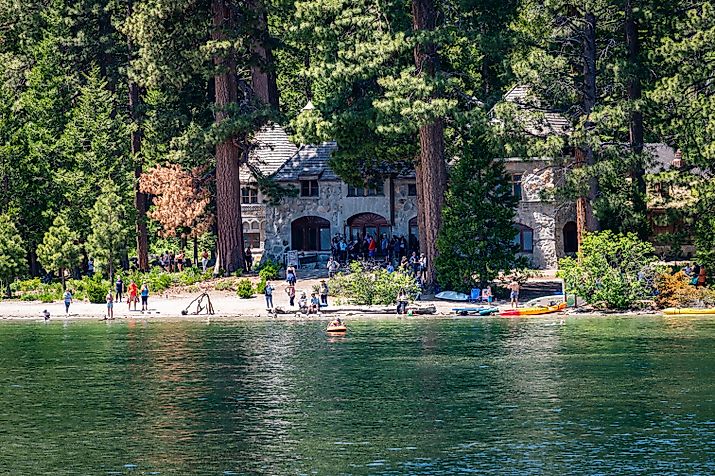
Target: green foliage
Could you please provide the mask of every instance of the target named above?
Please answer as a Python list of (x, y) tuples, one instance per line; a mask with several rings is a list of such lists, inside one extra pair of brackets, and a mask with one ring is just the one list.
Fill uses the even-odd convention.
[(142, 283), (146, 282), (149, 288), (150, 292), (159, 293), (171, 287), (175, 284), (175, 274), (167, 273), (157, 267), (153, 267), (149, 272), (145, 273), (137, 270), (122, 277), (126, 286), (133, 280), (140, 287)]
[(129, 236), (126, 210), (118, 193), (117, 187), (111, 182), (106, 182), (102, 187), (101, 193), (90, 212), (91, 220), (91, 230), (87, 243), (87, 253), (94, 258), (96, 266), (103, 270), (111, 281), (119, 263), (120, 251), (126, 247), (126, 242)]
[(650, 298), (655, 275), (658, 271), (653, 246), (649, 243), (640, 241), (635, 234), (615, 234), (609, 230), (597, 233), (590, 233), (585, 236), (576, 258), (565, 257), (559, 261), (558, 277), (564, 279), (567, 292), (576, 294), (586, 299), (590, 304), (611, 309), (628, 309), (633, 307), (637, 301)]
[(64, 277), (62, 271), (78, 265), (80, 261), (80, 249), (78, 243), (78, 236), (76, 232), (72, 231), (66, 223), (62, 215), (58, 215), (55, 219), (52, 226), (45, 235), (42, 244), (38, 245), (37, 252), (38, 259), (46, 270), (60, 271), (64, 283)]
[(502, 163), (487, 152), (489, 147), (477, 138), (465, 137), (457, 164), (451, 170), (449, 188), (445, 198), (445, 207), (443, 211), (443, 226), (436, 243), (439, 253), (435, 263), (438, 281), (443, 289), (466, 291), (475, 286), (491, 281), (502, 272), (525, 266), (524, 259), (517, 257), (518, 248), (514, 243), (515, 232), (512, 221), (515, 215), (516, 199), (512, 194)]
[(246, 278), (243, 278), (237, 281), (236, 290), (238, 296), (242, 299), (247, 299), (253, 297), (255, 293), (255, 289), (250, 280)]
[(280, 278), (280, 265), (274, 261), (269, 258), (267, 258), (254, 269), (258, 272), (260, 277), (269, 280), (275, 280)]
[(236, 280), (230, 279), (224, 279), (219, 281), (215, 284), (214, 289), (217, 291), (227, 291), (231, 290), (231, 291), (235, 290), (236, 284)]
[(342, 274), (330, 280), (331, 294), (345, 300), (349, 303), (359, 305), (388, 305), (396, 303), (396, 299), (402, 289), (410, 295), (419, 295), (420, 289), (414, 278), (406, 274), (396, 271), (390, 274), (385, 270), (365, 271), (359, 262), (353, 262), (350, 266), (351, 273), (347, 274)]
[(261, 276), (259, 281), (256, 285), (255, 288), (257, 293), (260, 294), (264, 294), (267, 282), (267, 280), (265, 277)]
[(15, 226), (8, 216), (4, 214), (0, 216), (0, 282), (6, 285), (14, 278), (22, 273), (26, 264), (24, 243)]
[(212, 278), (212, 272), (207, 270), (207, 273), (204, 274), (200, 268), (196, 267), (189, 267), (191, 268), (186, 268), (180, 273), (178, 273), (178, 283), (185, 286), (190, 286), (200, 282), (208, 280)]

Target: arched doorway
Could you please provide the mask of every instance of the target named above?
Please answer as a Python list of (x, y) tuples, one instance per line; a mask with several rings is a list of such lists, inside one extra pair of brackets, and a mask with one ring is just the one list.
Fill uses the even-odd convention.
[(419, 251), (419, 229), (417, 220), (417, 217), (411, 218), (408, 223), (408, 229), (409, 233), (408, 240), (409, 250), (410, 252), (415, 251), (415, 252)]
[(291, 242), (293, 250), (304, 251), (325, 251), (330, 250), (331, 233), (330, 232), (330, 221), (316, 216), (306, 216), (294, 220), (291, 224)]
[(373, 213), (362, 213), (353, 216), (347, 220), (347, 229), (346, 234), (350, 239), (365, 238), (368, 234), (377, 239), (383, 235), (391, 236), (391, 227), (386, 219), (380, 215)]
[(564, 225), (563, 230), (563, 244), (565, 253), (576, 253), (578, 250), (578, 245), (577, 226), (575, 222), (569, 221)]

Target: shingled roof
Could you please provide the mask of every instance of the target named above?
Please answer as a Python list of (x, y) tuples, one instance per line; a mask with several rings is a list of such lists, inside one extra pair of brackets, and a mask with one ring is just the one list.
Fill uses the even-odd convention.
[(570, 131), (571, 126), (567, 117), (558, 112), (545, 109), (540, 106), (540, 102), (538, 98), (534, 96), (529, 86), (523, 85), (517, 85), (505, 94), (503, 100), (515, 104), (522, 110), (527, 111), (534, 117), (528, 117), (525, 121), (524, 125), (530, 133), (539, 136), (545, 136), (553, 134), (566, 134)]
[(335, 140), (317, 145), (302, 145), (293, 156), (282, 165), (277, 171), (274, 176), (275, 181), (295, 181), (305, 178), (312, 178), (324, 180), (340, 180), (329, 166), (329, 161), (334, 150), (338, 149)]
[[(249, 155), (249, 162), (256, 167), (266, 176), (274, 174), (288, 160), (295, 155), (298, 149), (295, 144), (291, 142), (289, 137), (285, 130), (279, 125), (275, 124), (268, 124), (259, 130), (255, 135), (252, 142), (254, 146)], [(250, 172), (245, 165), (241, 167), (240, 176), (242, 181), (250, 179)]]

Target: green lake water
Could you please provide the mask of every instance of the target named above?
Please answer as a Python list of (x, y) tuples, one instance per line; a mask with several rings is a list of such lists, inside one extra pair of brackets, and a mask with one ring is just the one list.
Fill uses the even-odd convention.
[(0, 475), (89, 475), (380, 474), (620, 474), (715, 474), (715, 320), (708, 318), (614, 318), (550, 319), (487, 319), (352, 321), (346, 337), (326, 337), (323, 322), (92, 322), (10, 323), (0, 325)]

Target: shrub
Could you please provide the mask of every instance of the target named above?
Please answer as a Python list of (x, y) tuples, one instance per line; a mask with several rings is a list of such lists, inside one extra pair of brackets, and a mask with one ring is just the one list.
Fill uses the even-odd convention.
[(256, 292), (259, 294), (264, 294), (267, 282), (267, 280), (265, 277), (261, 276), (259, 281), (256, 285)]
[(234, 273), (234, 276), (240, 278), (243, 274), (243, 269), (241, 268), (237, 268)]
[(38, 291), (42, 284), (40, 278), (29, 279), (28, 280), (18, 281), (11, 283), (11, 289), (16, 292), (18, 291), (23, 293), (33, 291)]
[(662, 308), (671, 307), (708, 307), (715, 304), (715, 293), (709, 289), (696, 287), (690, 284), (690, 278), (681, 271), (674, 274), (668, 273), (662, 273), (656, 276), (655, 281), (655, 286), (658, 293), (655, 299), (658, 306)]
[(186, 286), (190, 286), (195, 284), (212, 278), (212, 273), (207, 271), (207, 273), (203, 273), (199, 268), (192, 267), (184, 269), (180, 274), (179, 272), (177, 279), (180, 284)]
[(123, 281), (127, 286), (133, 279), (139, 287), (144, 282), (146, 282), (150, 290), (150, 292), (159, 293), (173, 286), (178, 275), (174, 275), (166, 272), (154, 266), (149, 272), (145, 273), (138, 271), (132, 272), (123, 277)]
[(267, 258), (255, 268), (259, 272), (259, 276), (268, 280), (275, 280), (280, 278), (280, 265), (274, 261)]
[(236, 281), (232, 279), (226, 279), (217, 282), (214, 287), (215, 290), (219, 291), (234, 290), (235, 288)]
[(631, 309), (637, 301), (652, 296), (652, 286), (657, 270), (653, 246), (649, 243), (640, 241), (635, 234), (615, 234), (610, 231), (586, 234), (576, 258), (564, 258), (559, 261), (558, 276), (564, 279), (567, 292), (579, 295), (595, 306), (616, 309)]
[(345, 299), (348, 303), (360, 305), (387, 305), (394, 304), (399, 293), (403, 290), (411, 295), (418, 295), (420, 289), (415, 279), (408, 275), (397, 271), (390, 273), (382, 269), (374, 271), (365, 271), (359, 262), (354, 262), (350, 264), (351, 273), (341, 275), (331, 279), (330, 284), (332, 294), (337, 297)]
[(237, 290), (237, 294), (240, 298), (245, 299), (252, 298), (254, 295), (254, 288), (250, 280), (244, 278), (239, 280), (236, 287)]

